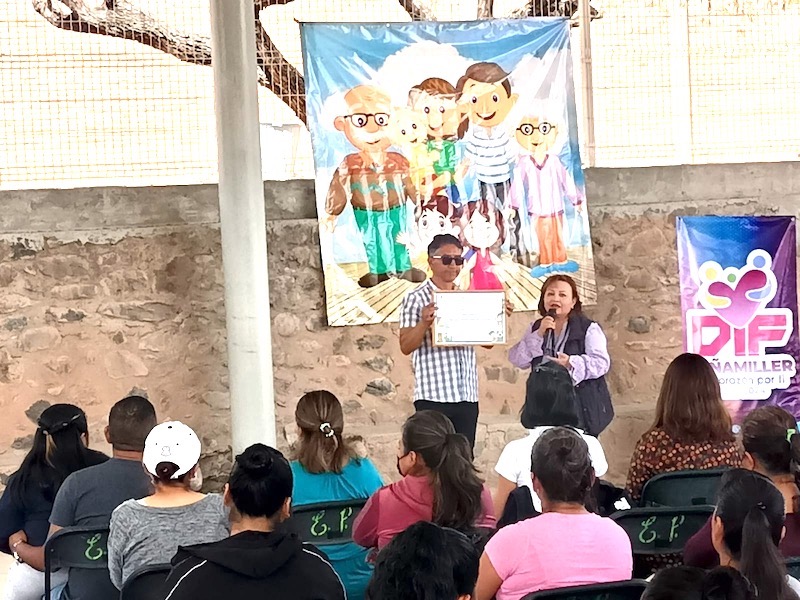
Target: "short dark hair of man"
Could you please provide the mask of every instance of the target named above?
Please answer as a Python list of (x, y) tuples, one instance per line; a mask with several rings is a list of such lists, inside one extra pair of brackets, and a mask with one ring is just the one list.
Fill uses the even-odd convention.
[(453, 529), (442, 527), (429, 522), (418, 522), (396, 536), (378, 555), (374, 572), (366, 591), (366, 600), (455, 600), (462, 596), (473, 595), (478, 576), (479, 555), (474, 545), (466, 535)]
[(458, 238), (451, 234), (440, 234), (435, 236), (434, 236), (428, 247), (428, 256), (432, 256), (442, 247), (446, 245), (454, 245), (463, 250), (463, 246)]
[(156, 412), (151, 402), (142, 396), (132, 395), (117, 402), (111, 409), (109, 416), (108, 435), (109, 441), (116, 450), (141, 452), (144, 450), (145, 439), (157, 423)]

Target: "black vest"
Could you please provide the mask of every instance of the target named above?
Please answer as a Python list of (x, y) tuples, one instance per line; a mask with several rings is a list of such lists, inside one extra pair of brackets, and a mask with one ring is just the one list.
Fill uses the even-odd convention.
[[(580, 424), (580, 428), (589, 434), (596, 437), (607, 427), (614, 417), (614, 412), (609, 389), (604, 376), (595, 379), (585, 380), (576, 386)], [(568, 334), (563, 351), (566, 355), (581, 355), (585, 353), (585, 338), (587, 330), (593, 321), (579, 313), (570, 315), (568, 319)], [(542, 356), (533, 358), (531, 368), (537, 366), (542, 360)], [(538, 319), (532, 326), (533, 331), (538, 330), (542, 319)]]

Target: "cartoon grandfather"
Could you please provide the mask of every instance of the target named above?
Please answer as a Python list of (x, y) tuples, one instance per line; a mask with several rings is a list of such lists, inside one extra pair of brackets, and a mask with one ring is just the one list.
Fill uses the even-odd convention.
[(334, 121), (335, 128), (343, 133), (358, 152), (346, 155), (334, 174), (328, 191), (322, 224), (332, 232), (337, 219), (349, 202), (352, 207), (356, 223), (364, 245), (369, 271), (360, 277), (358, 284), (365, 288), (372, 287), (394, 276), (414, 282), (424, 281), (426, 273), (413, 267), (406, 247), (397, 241), (399, 235), (406, 232), (408, 220), (407, 201), (418, 197), (410, 175), (409, 161), (402, 155), (388, 150), (392, 143), (390, 122), (392, 113), (390, 96), (379, 88), (367, 85), (359, 85), (345, 93), (346, 114), (337, 116)]

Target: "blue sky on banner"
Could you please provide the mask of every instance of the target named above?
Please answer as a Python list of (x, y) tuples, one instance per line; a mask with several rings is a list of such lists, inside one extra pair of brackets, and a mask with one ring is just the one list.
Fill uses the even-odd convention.
[[(341, 97), (348, 89), (363, 83), (379, 83), (397, 90), (393, 97), (401, 107), (407, 103), (405, 96), (412, 86), (427, 77), (438, 76), (450, 80), (454, 84), (470, 63), (485, 61), (495, 62), (512, 74), (512, 83), (515, 93), (521, 86), (520, 109), (524, 109), (527, 100), (536, 100), (543, 93), (551, 97), (552, 105), (564, 110), (569, 127), (569, 140), (561, 154), (579, 185), (583, 183), (579, 160), (572, 66), (569, 57), (570, 42), (568, 20), (559, 18), (491, 20), (468, 22), (422, 22), (379, 24), (352, 24), (306, 23), (301, 28), (310, 131), (314, 140), (315, 164), (318, 170), (333, 169), (351, 148), (342, 135), (333, 128), (333, 120), (341, 103)], [(392, 66), (406, 66), (403, 70), (385, 71)]]

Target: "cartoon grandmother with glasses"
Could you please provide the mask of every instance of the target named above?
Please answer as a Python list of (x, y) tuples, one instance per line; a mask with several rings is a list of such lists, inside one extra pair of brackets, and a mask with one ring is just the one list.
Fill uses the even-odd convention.
[(539, 264), (530, 269), (532, 277), (542, 277), (554, 272), (574, 272), (578, 270), (578, 263), (568, 259), (564, 238), (562, 221), (565, 210), (565, 197), (580, 211), (585, 198), (564, 166), (555, 150), (558, 134), (557, 125), (535, 116), (524, 116), (515, 131), (515, 140), (526, 151), (519, 158), (515, 167), (510, 194), (510, 208), (517, 213), (526, 208), (531, 234), (538, 240), (539, 252)]
[(425, 281), (425, 272), (412, 267), (408, 251), (404, 245), (397, 242), (398, 235), (406, 232), (408, 220), (407, 213), (407, 200), (417, 198), (417, 192), (411, 178), (409, 162), (403, 155), (388, 150), (392, 143), (390, 122), (392, 102), (386, 93), (374, 86), (360, 85), (349, 90), (344, 96), (348, 113), (335, 118), (334, 125), (358, 151), (345, 156), (334, 174), (328, 191), (322, 224), (330, 231), (334, 230), (337, 217), (343, 212), (348, 202), (352, 205), (355, 220), (363, 242), (368, 262), (368, 272), (359, 278), (358, 283), (363, 288), (372, 287), (394, 276), (414, 282)]

